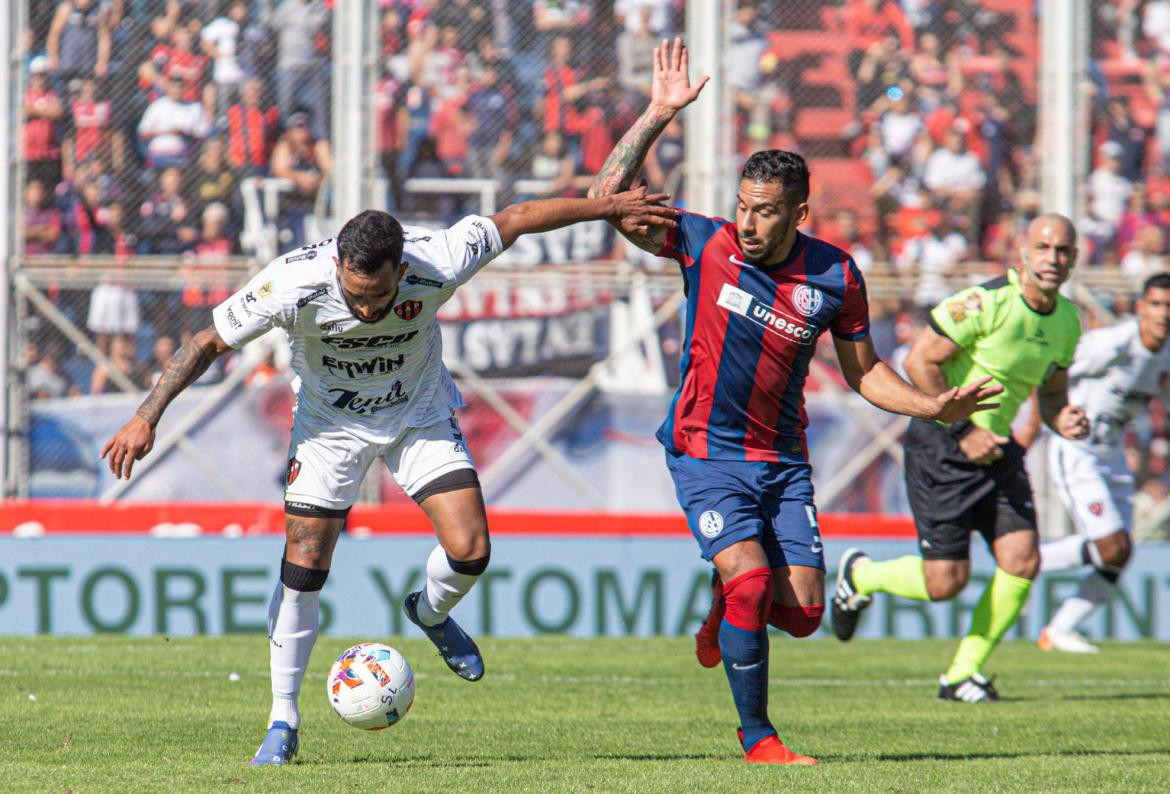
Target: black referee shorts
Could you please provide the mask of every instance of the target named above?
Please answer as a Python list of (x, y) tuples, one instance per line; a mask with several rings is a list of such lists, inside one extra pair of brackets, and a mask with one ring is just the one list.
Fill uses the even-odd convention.
[(958, 439), (972, 427), (968, 421), (949, 428), (929, 420), (912, 419), (904, 440), (904, 471), (909, 501), (914, 518), (923, 559), (964, 560), (969, 558), (970, 533), (977, 530), (989, 545), (998, 537), (1019, 530), (1036, 530), (1036, 519), (1032, 493), (1024, 463), (1025, 450), (1013, 439), (1003, 446), (1004, 456), (988, 466), (979, 466), (971, 462), (960, 449)]

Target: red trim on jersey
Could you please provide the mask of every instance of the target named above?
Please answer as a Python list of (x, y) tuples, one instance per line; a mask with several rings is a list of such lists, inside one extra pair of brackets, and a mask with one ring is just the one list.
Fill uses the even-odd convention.
[[(753, 389), (746, 405), (746, 423), (744, 439), (745, 461), (776, 462), (775, 446), (778, 435), (778, 424), (783, 393), (793, 374), (793, 367), (800, 348), (800, 344), (765, 329), (761, 342), (761, 353), (756, 369)], [(772, 309), (784, 315), (799, 317), (793, 310), (792, 293), (796, 284), (787, 281), (778, 283), (773, 296)], [(806, 283), (805, 260), (807, 249), (806, 245), (796, 259), (777, 272), (770, 274), (774, 281), (782, 274), (799, 283)], [(777, 385), (781, 385), (780, 394), (776, 390)]]
[[(718, 380), (721, 357), (730, 315), (728, 311), (719, 307), (717, 302), (724, 282), (737, 285), (742, 267), (728, 260), (726, 265), (719, 261), (706, 260), (711, 266), (704, 268), (704, 261), (713, 248), (710, 239), (704, 249), (700, 263), (699, 294), (696, 298), (696, 309), (689, 346), (689, 366), (675, 407), (674, 422), (674, 447), (690, 457), (705, 459), (708, 455), (708, 427)], [(727, 234), (732, 227), (725, 226), (713, 234), (711, 240), (720, 234)]]

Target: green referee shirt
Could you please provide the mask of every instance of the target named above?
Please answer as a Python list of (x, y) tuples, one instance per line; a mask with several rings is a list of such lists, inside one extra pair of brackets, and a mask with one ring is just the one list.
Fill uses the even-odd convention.
[(1042, 314), (1029, 307), (1022, 296), (1017, 272), (1013, 269), (1004, 276), (981, 285), (962, 290), (944, 300), (931, 311), (930, 325), (938, 333), (950, 338), (961, 350), (941, 365), (948, 387), (963, 386), (989, 375), (1005, 390), (991, 401), (1000, 402), (1000, 408), (972, 413), (971, 422), (1002, 436), (1009, 436), (1012, 422), (1020, 406), (1054, 369), (1070, 367), (1081, 330), (1077, 310), (1073, 303), (1059, 295), (1051, 312)]

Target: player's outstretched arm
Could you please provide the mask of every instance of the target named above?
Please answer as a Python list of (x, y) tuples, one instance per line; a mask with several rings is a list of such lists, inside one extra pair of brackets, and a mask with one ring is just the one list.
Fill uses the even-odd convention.
[(101, 453), (103, 459), (109, 456), (108, 466), (116, 478), (130, 477), (134, 461), (142, 459), (153, 447), (156, 426), (164, 410), (179, 393), (202, 375), (214, 360), (231, 349), (211, 325), (198, 333), (176, 353), (136, 413), (104, 446)]
[(564, 198), (542, 199), (510, 205), (490, 218), (498, 229), (504, 249), (508, 247), (521, 235), (552, 230), (583, 221), (607, 220), (626, 233), (648, 234), (659, 229), (664, 236), (667, 229), (675, 225), (677, 210), (660, 204), (669, 198), (669, 194), (648, 194), (645, 186), (612, 195), (587, 198)]
[[(654, 50), (651, 104), (618, 142), (595, 178), (589, 190), (590, 197), (615, 194), (628, 189), (641, 168), (653, 143), (678, 111), (695, 100), (709, 78), (705, 76), (692, 86), (689, 79), (689, 57), (681, 38), (676, 38), (672, 47), (666, 39)], [(643, 249), (656, 253), (663, 247), (667, 232), (662, 228), (654, 228), (647, 234), (623, 232), (629, 240)]]
[(841, 370), (850, 386), (875, 406), (894, 413), (951, 423), (967, 418), (974, 412), (998, 407), (998, 403), (986, 403), (986, 399), (1002, 392), (1002, 386), (987, 386), (991, 378), (982, 379), (962, 388), (945, 389), (937, 394), (930, 394), (907, 383), (877, 356), (869, 336), (859, 340), (848, 340), (835, 337), (834, 341)]
[(1067, 369), (1055, 368), (1037, 390), (1036, 395), (1041, 418), (1053, 431), (1070, 440), (1081, 440), (1089, 435), (1090, 426), (1086, 413), (1080, 408), (1067, 403), (1067, 393), (1069, 374)]

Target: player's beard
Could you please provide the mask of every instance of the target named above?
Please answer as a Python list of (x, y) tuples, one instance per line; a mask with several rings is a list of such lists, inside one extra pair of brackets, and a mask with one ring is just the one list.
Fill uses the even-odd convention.
[(396, 301), (400, 288), (396, 287), (394, 295), (389, 300), (378, 314), (372, 319), (364, 319), (357, 314), (354, 308), (345, 294), (344, 290), (341, 291), (342, 297), (351, 313), (360, 322), (368, 324), (375, 324), (381, 321), (390, 312)]

